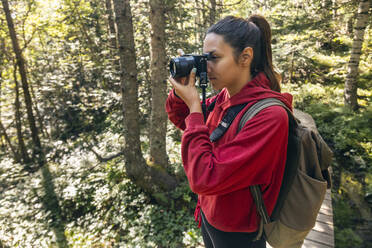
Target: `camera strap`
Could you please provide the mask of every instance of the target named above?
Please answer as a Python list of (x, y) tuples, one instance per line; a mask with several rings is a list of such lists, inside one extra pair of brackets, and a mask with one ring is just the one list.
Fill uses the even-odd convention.
[(216, 129), (211, 133), (210, 137), (209, 137), (211, 142), (214, 142), (221, 138), (230, 126), (233, 121), (238, 114), (247, 104), (248, 103), (243, 103), (245, 104), (236, 105), (229, 108), (224, 116)]

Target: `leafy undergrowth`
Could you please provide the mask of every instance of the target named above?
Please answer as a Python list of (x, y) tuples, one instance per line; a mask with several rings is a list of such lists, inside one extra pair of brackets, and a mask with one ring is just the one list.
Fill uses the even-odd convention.
[[(126, 177), (122, 159), (118, 158), (105, 163), (99, 163), (91, 152), (86, 151), (79, 146), (75, 149), (73, 143), (69, 145), (60, 143), (56, 145), (61, 149), (70, 149), (69, 153), (61, 157), (58, 163), (48, 163), (54, 178), (54, 186), (60, 202), (64, 224), (65, 234), (70, 247), (175, 247), (199, 247), (202, 243), (200, 233), (190, 210), (195, 206), (196, 202), (186, 182), (182, 184), (172, 193), (175, 198), (182, 198), (184, 202), (189, 202), (192, 207), (178, 208), (166, 208), (157, 205)], [(44, 211), (42, 203), (44, 192), (41, 173), (30, 174), (23, 172), (21, 164), (15, 164), (12, 160), (2, 159), (0, 166), (0, 239), (2, 245), (12, 247), (57, 247), (55, 235), (52, 230), (49, 218), (50, 213)], [(107, 150), (104, 144), (114, 143), (112, 134), (107, 134), (106, 138), (101, 136), (99, 148)], [(179, 149), (179, 143), (172, 143), (174, 147), (168, 149)], [(173, 162), (177, 162), (178, 158), (170, 156)]]

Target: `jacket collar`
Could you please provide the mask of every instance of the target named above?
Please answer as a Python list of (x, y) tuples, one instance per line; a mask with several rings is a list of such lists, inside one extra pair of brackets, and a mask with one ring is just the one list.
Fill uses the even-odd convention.
[(220, 107), (224, 110), (232, 106), (244, 103), (252, 104), (257, 101), (262, 99), (271, 97), (276, 98), (282, 101), (292, 110), (292, 96), (288, 94), (282, 94), (278, 92), (272, 91), (270, 88), (270, 83), (264, 72), (260, 72), (259, 74), (250, 81), (236, 94), (230, 98), (225, 87), (219, 94), (215, 105)]

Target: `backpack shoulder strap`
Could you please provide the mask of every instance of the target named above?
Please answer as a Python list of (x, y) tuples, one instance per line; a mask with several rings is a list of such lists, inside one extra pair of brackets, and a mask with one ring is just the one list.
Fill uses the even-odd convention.
[[(289, 122), (294, 124), (296, 122), (294, 117), (292, 113), (288, 107), (281, 101), (277, 99), (273, 98), (268, 98), (261, 100), (256, 103), (249, 108), (244, 114), (239, 123), (238, 132), (243, 128), (247, 121), (252, 118), (262, 110), (268, 107), (273, 106), (281, 106), (285, 108), (287, 112), (290, 119)], [(267, 211), (264, 203), (262, 198), (262, 194), (259, 185), (254, 185), (249, 187), (255, 204), (258, 212), (261, 217), (262, 223), (259, 228), (262, 229), (262, 225), (263, 224), (266, 224), (272, 221)], [(261, 232), (260, 234), (256, 237), (261, 237)]]
[(277, 99), (273, 98), (266, 98), (264, 99), (259, 101), (250, 107), (245, 113), (241, 119), (239, 124), (238, 131), (238, 132), (243, 128), (247, 121), (254, 117), (254, 116), (262, 110), (268, 107), (277, 105), (285, 108), (289, 114), (293, 116), (292, 113), (288, 107), (281, 101)]

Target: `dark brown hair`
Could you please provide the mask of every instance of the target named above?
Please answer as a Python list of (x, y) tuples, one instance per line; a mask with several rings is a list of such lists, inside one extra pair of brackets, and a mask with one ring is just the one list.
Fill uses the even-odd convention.
[(247, 19), (231, 16), (226, 17), (210, 27), (207, 31), (207, 33), (214, 33), (223, 36), (224, 40), (233, 47), (235, 52), (234, 56), (236, 61), (237, 61), (242, 51), (247, 47), (252, 47), (254, 53), (253, 60), (251, 64), (251, 73), (254, 78), (259, 72), (264, 72), (270, 82), (270, 88), (275, 91), (280, 92), (279, 75), (274, 70), (272, 62), (271, 37), (271, 29), (269, 24), (264, 17), (257, 15), (253, 15)]

